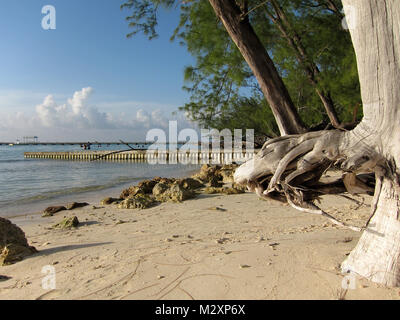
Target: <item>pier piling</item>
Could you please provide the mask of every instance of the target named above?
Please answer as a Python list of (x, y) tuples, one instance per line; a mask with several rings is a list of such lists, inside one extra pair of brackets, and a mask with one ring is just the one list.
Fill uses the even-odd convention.
[(60, 152), (25, 152), (24, 157), (28, 159), (44, 159), (84, 161), (92, 161), (96, 160), (103, 161), (131, 161), (140, 162), (163, 163), (204, 163), (208, 162), (213, 164), (237, 162), (243, 162), (251, 159), (258, 150), (255, 150), (251, 152), (236, 152), (214, 152), (210, 151), (206, 152), (174, 152), (152, 150), (151, 152), (144, 150), (134, 150), (118, 153), (111, 151), (82, 151)]

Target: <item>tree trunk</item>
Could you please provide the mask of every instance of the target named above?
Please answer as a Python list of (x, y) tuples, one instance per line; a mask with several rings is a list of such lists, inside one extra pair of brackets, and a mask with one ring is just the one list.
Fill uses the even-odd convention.
[(342, 265), (342, 271), (351, 272), (379, 283), (390, 286), (400, 286), (400, 162), (400, 36), (400, 3), (396, 0), (342, 0), (346, 11), (351, 10), (357, 20), (350, 24), (356, 27), (350, 30), (357, 59), (364, 113), (363, 121), (353, 131), (343, 131), (337, 130), (312, 132), (301, 135), (287, 136), (269, 140), (255, 157), (238, 168), (235, 173), (235, 182), (245, 184), (262, 197), (271, 197), (284, 196), (291, 205), (304, 211), (323, 215), (339, 224), (344, 225), (309, 202), (316, 190), (320, 192), (319, 178), (325, 168), (334, 163), (340, 164), (343, 171), (357, 173), (374, 172), (376, 177), (375, 191), (370, 221), (359, 242)]
[(230, 0), (209, 0), (217, 16), (223, 23), (228, 33), (238, 48), (253, 72), (259, 84), (264, 95), (272, 110), (281, 134), (281, 135), (294, 134), (305, 132), (304, 126), (286, 88), (273, 63), (266, 50), (261, 43), (249, 22), (234, 1)]
[(291, 24), (284, 10), (275, 0), (271, 0), (272, 5), (276, 14), (275, 18), (267, 9), (267, 14), (278, 28), (283, 36), (287, 41), (289, 45), (294, 51), (299, 64), (302, 65), (311, 84), (315, 90), (323, 104), (329, 118), (334, 127), (339, 128), (340, 124), (334, 105), (333, 101), (329, 93), (319, 88), (319, 78), (320, 72), (318, 67), (312, 59), (307, 54), (302, 42), (301, 38)]
[(400, 286), (400, 253), (399, 200), (398, 185), (389, 179), (383, 178), (383, 182), (379, 182), (381, 190), (377, 190), (375, 196), (376, 206), (376, 210), (372, 218), (369, 223), (368, 229), (362, 235), (356, 247), (342, 265), (343, 272), (351, 272), (367, 278), (375, 282), (382, 283), (389, 286)]
[(327, 93), (323, 91), (322, 92), (319, 88), (315, 87), (316, 92), (320, 98), (324, 106), (332, 125), (336, 128), (340, 128), (341, 126), (336, 110), (334, 106), (334, 103), (329, 92)]
[[(374, 198), (373, 215), (368, 228), (364, 233), (356, 247), (342, 265), (343, 271), (351, 271), (377, 282), (392, 286), (400, 286), (400, 211), (399, 193), (400, 129), (399, 125), (400, 117), (400, 37), (400, 3), (396, 0), (343, 0), (344, 6), (352, 6), (356, 13), (355, 29), (350, 30), (357, 58), (364, 112), (364, 118), (361, 124), (353, 130), (358, 131), (363, 131), (366, 138), (366, 143), (370, 142), (376, 152), (384, 159), (384, 163), (375, 168), (377, 180)], [(347, 10), (352, 7), (345, 7)]]

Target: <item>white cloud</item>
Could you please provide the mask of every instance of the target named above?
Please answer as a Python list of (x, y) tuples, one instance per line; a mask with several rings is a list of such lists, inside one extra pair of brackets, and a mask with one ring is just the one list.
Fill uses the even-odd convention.
[(68, 99), (68, 103), (71, 105), (73, 113), (76, 114), (80, 114), (85, 109), (85, 105), (88, 99), (92, 93), (93, 92), (93, 88), (89, 87), (85, 88), (84, 88), (80, 91), (75, 92), (72, 99)]
[[(182, 114), (171, 116), (171, 107), (168, 112), (162, 111), (162, 105), (155, 104), (158, 108), (152, 110), (149, 103), (140, 108), (134, 103), (122, 102), (128, 112), (121, 112), (122, 108), (118, 107), (113, 111), (112, 102), (108, 102), (107, 113), (90, 103), (90, 99), (95, 90), (89, 86), (73, 93), (72, 98), (64, 98), (66, 103), (58, 103), (55, 99), (62, 96), (48, 95), (32, 110), (28, 113), (26, 106), (23, 112), (19, 111), (9, 112), (2, 116), (0, 127), (0, 140), (4, 140), (7, 135), (11, 141), (26, 135), (39, 135), (41, 141), (94, 140), (110, 140), (126, 139), (130, 141), (139, 140), (144, 140), (149, 129), (157, 128), (168, 130), (168, 120), (177, 120), (179, 128), (192, 128), (196, 127)], [(121, 101), (114, 104), (121, 107)], [(131, 112), (136, 108), (136, 113)]]
[(60, 105), (55, 102), (53, 95), (46, 96), (43, 102), (36, 106), (36, 114), (43, 126), (50, 128), (55, 127), (82, 128), (90, 129), (95, 128), (109, 129), (115, 127), (115, 125), (112, 121), (112, 117), (106, 113), (100, 112), (96, 107), (88, 105), (88, 100), (93, 92), (93, 88), (87, 87), (75, 92), (72, 98), (68, 99), (67, 103)]
[(151, 117), (155, 123), (157, 123), (160, 127), (165, 128), (169, 127), (168, 126), (168, 120), (163, 116), (162, 112), (158, 109), (153, 111), (152, 110)]
[(149, 124), (150, 120), (150, 117), (148, 113), (142, 109), (139, 109), (136, 114), (136, 118), (139, 122), (147, 124)]

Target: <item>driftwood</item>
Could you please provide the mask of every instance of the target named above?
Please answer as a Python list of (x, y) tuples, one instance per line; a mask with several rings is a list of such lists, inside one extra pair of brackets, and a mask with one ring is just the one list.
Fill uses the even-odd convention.
[[(374, 176), (367, 173), (371, 163), (370, 157), (361, 157), (357, 154), (350, 158), (346, 157), (346, 153), (349, 149), (351, 142), (346, 136), (346, 132), (338, 130), (312, 132), (301, 135), (289, 135), (269, 140), (255, 157), (237, 169), (234, 177), (236, 183), (247, 185), (250, 191), (255, 191), (260, 197), (285, 200), (293, 207), (301, 211), (326, 216), (332, 223), (358, 231), (364, 230), (362, 228), (349, 226), (337, 220), (314, 204), (313, 200), (324, 194), (341, 194), (347, 192), (354, 194), (371, 193), (374, 189)], [(326, 183), (320, 181), (324, 172), (332, 166), (354, 171), (344, 173), (342, 178)], [(362, 171), (363, 174), (357, 175), (357, 171)]]

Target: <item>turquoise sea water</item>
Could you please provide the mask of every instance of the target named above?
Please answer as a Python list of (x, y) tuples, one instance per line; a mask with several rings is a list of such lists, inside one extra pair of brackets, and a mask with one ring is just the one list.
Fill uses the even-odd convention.
[[(45, 159), (25, 159), (23, 153), (30, 151), (64, 151), (81, 150), (80, 146), (27, 146), (15, 145), (13, 146), (0, 146), (0, 216), (5, 217), (38, 212), (48, 205), (59, 204), (69, 201), (96, 201), (105, 196), (117, 196), (123, 188), (136, 183), (141, 180), (158, 176), (167, 177), (185, 176), (198, 169), (197, 165), (172, 164), (156, 165), (126, 161), (69, 161)], [(93, 144), (92, 150), (116, 150), (125, 149), (128, 147), (112, 145), (99, 148)]]

